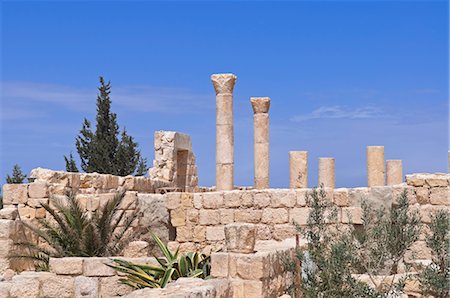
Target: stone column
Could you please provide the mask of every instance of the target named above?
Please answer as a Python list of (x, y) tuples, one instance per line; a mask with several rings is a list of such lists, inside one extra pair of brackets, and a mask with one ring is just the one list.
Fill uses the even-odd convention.
[(270, 106), (270, 97), (252, 97), (251, 102), (254, 114), (253, 118), (254, 120), (254, 187), (257, 189), (269, 188), (269, 117), (268, 113)]
[(290, 151), (289, 154), (290, 178), (290, 188), (308, 188), (308, 151)]
[(335, 158), (319, 158), (318, 175), (318, 182), (319, 186), (322, 185), (326, 188), (335, 188)]
[(216, 94), (216, 190), (232, 190), (234, 187), (234, 142), (233, 119), (233, 96), (232, 94), (237, 77), (233, 74), (213, 74), (211, 78)]
[(368, 183), (368, 187), (377, 186), (385, 186), (385, 178), (384, 155), (384, 146), (367, 146), (367, 163)]
[(389, 185), (394, 185), (401, 184), (403, 181), (402, 164), (402, 160), (386, 160), (386, 184)]

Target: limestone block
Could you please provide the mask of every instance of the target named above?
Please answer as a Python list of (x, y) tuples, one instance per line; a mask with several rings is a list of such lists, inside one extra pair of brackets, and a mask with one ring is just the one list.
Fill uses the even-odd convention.
[(271, 240), (272, 238), (272, 233), (269, 225), (261, 224), (257, 224), (256, 226), (255, 224), (256, 230), (256, 239), (259, 240)]
[(264, 269), (264, 265), (268, 263), (268, 258), (265, 254), (257, 253), (255, 254), (241, 254), (237, 256), (236, 261), (236, 267), (238, 276), (243, 279), (250, 280), (258, 280), (262, 279), (267, 276), (269, 271)]
[(10, 239), (6, 239), (8, 240), (0, 240), (0, 258), (3, 257), (7, 257), (10, 251), (12, 251), (13, 243), (14, 242)]
[(271, 201), (271, 193), (268, 191), (264, 191), (266, 192), (259, 192), (254, 195), (254, 205), (255, 207), (260, 209), (265, 208), (269, 206)]
[(302, 207), (304, 208), (294, 208), (290, 210), (289, 211), (289, 222), (291, 223), (295, 222), (297, 224), (302, 225), (306, 225), (308, 220), (309, 214), (312, 209), (307, 207)]
[(426, 204), (428, 205), (421, 205), (420, 208), (420, 214), (422, 222), (427, 224), (431, 223), (431, 219), (430, 215), (435, 213), (440, 210), (442, 210), (442, 206), (436, 205), (432, 205)]
[(31, 198), (41, 198), (48, 197), (48, 187), (47, 182), (41, 181), (37, 181), (39, 182), (30, 183), (28, 187), (28, 196)]
[(256, 237), (256, 227), (252, 224), (239, 224), (233, 223), (235, 224), (229, 224), (225, 226), (225, 233), (226, 247), (227, 251), (231, 252), (252, 253), (254, 249)]
[(49, 203), (49, 199), (47, 198), (31, 198), (27, 200), (27, 205), (34, 208), (37, 208), (42, 206), (42, 204), (47, 204)]
[(193, 227), (191, 226), (182, 226), (177, 228), (177, 232), (176, 241), (179, 242), (187, 242), (193, 239)]
[(167, 193), (166, 195), (165, 193), (166, 201), (166, 206), (169, 210), (173, 210), (181, 207), (181, 193)]
[(406, 175), (406, 183), (411, 186), (413, 186), (420, 187), (425, 185), (425, 178), (428, 176), (425, 174), (420, 174), (420, 173), (418, 174)]
[(434, 205), (446, 205), (446, 206), (450, 205), (450, 188), (448, 187), (432, 187), (430, 191), (430, 203)]
[(138, 201), (139, 217), (138, 226), (148, 228), (160, 237), (162, 241), (166, 243), (169, 239), (169, 228), (170, 224), (169, 217), (169, 212), (165, 205), (165, 200), (164, 196), (157, 194), (138, 194)]
[(9, 220), (4, 219), (0, 220), (0, 239), (4, 240), (8, 240), (14, 231), (14, 220)]
[(392, 194), (393, 204), (397, 204), (402, 194), (406, 191), (406, 193), (408, 200), (411, 205), (413, 205), (417, 203), (417, 197), (415, 192), (414, 187), (406, 185), (406, 183), (402, 183), (404, 184), (400, 184), (393, 186), (392, 187)]
[(341, 216), (342, 222), (343, 223), (362, 224), (362, 208), (356, 207), (346, 207), (342, 208), (342, 212)]
[(203, 196), (203, 207), (207, 209), (216, 209), (224, 207), (224, 200), (223, 193), (221, 192), (213, 192), (209, 193), (204, 193)]
[(194, 208), (199, 209), (201, 209), (203, 207), (202, 202), (202, 194), (198, 193), (194, 193), (193, 196), (193, 202)]
[(50, 258), (49, 264), (50, 272), (61, 275), (81, 275), (83, 272), (83, 258), (79, 257), (64, 257), (62, 258)]
[(184, 226), (186, 218), (184, 209), (180, 208), (173, 210), (170, 212), (171, 222), (174, 227)]
[(291, 208), (295, 206), (297, 198), (296, 197), (296, 192), (293, 190), (283, 190), (279, 189), (281, 190), (272, 190), (270, 206), (276, 208), (282, 207), (286, 207)]
[(199, 210), (197, 209), (189, 209), (187, 210), (186, 211), (186, 218), (187, 224), (191, 224), (194, 225), (199, 223)]
[(216, 225), (220, 224), (220, 211), (218, 210), (200, 210), (199, 217), (199, 221), (201, 225)]
[(57, 276), (53, 276), (48, 278), (45, 282), (41, 283), (40, 297), (49, 297), (68, 298), (72, 298), (74, 295), (74, 279), (71, 277)]
[(263, 210), (243, 209), (236, 209), (234, 215), (234, 221), (238, 223), (258, 223), (261, 221), (262, 215)]
[(100, 278), (100, 285), (99, 290), (100, 294), (99, 297), (113, 297), (122, 296), (131, 292), (132, 292), (132, 288), (128, 286), (121, 283), (119, 279), (121, 278), (118, 276), (113, 276), (111, 277), (104, 277)]
[(211, 276), (214, 277), (220, 278), (221, 277), (227, 277), (228, 275), (228, 253), (220, 252), (216, 253), (211, 254)]
[(333, 201), (336, 205), (341, 207), (344, 206), (349, 206), (349, 190), (346, 188), (337, 188), (339, 189), (335, 189), (333, 193)]
[(281, 225), (276, 225), (274, 226), (272, 236), (273, 234), (273, 239), (280, 241), (290, 238), (295, 237), (295, 236), (297, 233), (295, 226), (294, 226), (291, 224), (279, 224)]
[(19, 205), (18, 210), (19, 215), (21, 219), (28, 219), (30, 220), (35, 218), (36, 214), (36, 209), (28, 206), (23, 206)]
[(149, 243), (146, 241), (136, 240), (138, 241), (133, 241), (129, 243), (125, 249), (124, 248), (123, 255), (126, 257), (135, 258), (139, 257), (146, 256), (148, 255)]
[(217, 191), (230, 190), (232, 190), (234, 186), (234, 164), (216, 164), (216, 187)]
[(93, 277), (77, 276), (74, 280), (74, 286), (75, 298), (98, 298), (98, 291), (99, 285), (98, 278)]
[(130, 209), (135, 209), (137, 205), (137, 192), (133, 191), (127, 191), (124, 196), (120, 205), (119, 204), (119, 209), (123, 210)]
[(367, 161), (368, 183), (368, 187), (379, 186), (385, 186), (385, 171), (384, 150), (384, 146), (367, 146)]
[(13, 277), (12, 281), (12, 285), (10, 289), (10, 296), (13, 298), (21, 298), (25, 297), (30, 298), (40, 298), (40, 284), (39, 279), (21, 274)]
[(16, 208), (15, 207), (7, 208), (4, 207), (3, 209), (0, 209), (0, 219), (6, 219), (13, 220), (17, 218), (18, 214), (18, 212)]
[(353, 188), (349, 189), (349, 200), (350, 206), (355, 207), (361, 207), (361, 203), (363, 200), (367, 200), (369, 196), (369, 188), (361, 187), (359, 188)]
[(236, 208), (241, 206), (241, 199), (242, 191), (238, 190), (233, 190), (235, 191), (227, 191), (223, 193), (224, 197), (223, 201), (225, 206), (225, 207), (232, 208)]
[(304, 188), (305, 189), (296, 189), (295, 192), (297, 202), (296, 203), (297, 207), (302, 207), (306, 206), (306, 197), (308, 193), (308, 189)]
[(46, 213), (47, 213), (45, 209), (46, 208), (37, 208), (35, 214), (35, 218), (40, 219), (44, 218), (46, 217)]
[(244, 207), (252, 207), (254, 202), (254, 193), (251, 191), (247, 191), (243, 193), (242, 192), (241, 201), (241, 206)]
[(14, 204), (24, 204), (27, 202), (28, 198), (28, 184), (4, 184), (3, 187), (3, 202), (5, 205)]
[(180, 197), (181, 202), (181, 206), (184, 208), (192, 208), (194, 207), (193, 202), (193, 194), (191, 193), (181, 193), (181, 199)]
[(284, 208), (265, 208), (263, 211), (261, 222), (263, 223), (278, 224), (283, 223), (287, 223), (289, 219), (289, 217), (288, 210)]
[(193, 239), (191, 239), (195, 242), (204, 242), (206, 239), (206, 227), (204, 226), (194, 226), (193, 235)]
[(425, 260), (430, 260), (432, 259), (431, 252), (430, 248), (428, 248), (425, 241), (416, 241), (416, 242), (412, 244), (410, 248), (405, 255), (405, 260), (409, 261), (412, 260), (418, 259)]
[(234, 221), (234, 212), (236, 212), (232, 209), (220, 209), (220, 214), (221, 224), (226, 224), (233, 223)]
[(415, 187), (416, 198), (418, 203), (421, 204), (430, 204), (430, 189), (427, 187)]
[(290, 151), (289, 154), (290, 188), (308, 188), (308, 151)]
[(206, 239), (209, 241), (218, 241), (226, 239), (225, 238), (224, 226), (217, 226), (215, 227), (206, 227)]
[(387, 160), (386, 163), (386, 185), (394, 185), (401, 184), (403, 181), (402, 160)]
[(10, 282), (2, 281), (4, 282), (0, 282), (0, 297), (8, 298), (12, 297), (10, 295), (10, 288), (12, 287), (12, 283)]
[(245, 281), (244, 282), (244, 297), (247, 298), (257, 298), (264, 297), (263, 283), (260, 281), (253, 281), (247, 280)]
[(85, 258), (83, 264), (83, 275), (86, 276), (91, 277), (91, 276), (95, 277), (95, 276), (99, 277), (106, 276), (114, 276), (115, 274), (115, 270), (105, 265), (105, 263), (110, 262), (108, 258), (102, 257), (91, 257), (89, 258)]
[(449, 184), (448, 180), (449, 176), (445, 174), (438, 173), (436, 174), (428, 174), (425, 178), (426, 185), (430, 186), (431, 187), (445, 187), (449, 185)]

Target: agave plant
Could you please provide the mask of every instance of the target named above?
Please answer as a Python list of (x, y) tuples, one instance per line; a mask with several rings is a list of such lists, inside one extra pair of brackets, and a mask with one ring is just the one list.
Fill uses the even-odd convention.
[(135, 264), (121, 259), (113, 259), (114, 264), (106, 264), (110, 267), (118, 271), (126, 274), (126, 277), (120, 279), (121, 282), (135, 289), (139, 289), (147, 287), (156, 288), (164, 288), (168, 282), (175, 280), (181, 277), (197, 277), (205, 279), (209, 278), (210, 274), (210, 256), (196, 252), (189, 252), (180, 256), (178, 248), (174, 254), (169, 249), (156, 235), (152, 234), (153, 239), (157, 245), (164, 257), (161, 258), (155, 257), (159, 265), (156, 266)]
[(136, 238), (140, 234), (135, 232), (131, 233), (132, 224), (138, 213), (137, 209), (127, 216), (124, 210), (119, 209), (126, 192), (122, 191), (116, 194), (113, 198), (92, 214), (84, 210), (80, 203), (76, 198), (73, 192), (67, 194), (65, 198), (55, 200), (53, 209), (49, 204), (40, 204), (50, 216), (49, 218), (39, 219), (37, 226), (22, 221), (23, 226), (38, 238), (39, 245), (35, 242), (28, 239), (26, 231), (23, 231), (24, 238), (16, 243), (19, 253), (11, 254), (9, 259), (30, 259), (34, 261), (37, 269), (45, 270), (48, 263), (49, 257), (70, 257), (79, 256), (83, 257), (100, 256), (112, 256), (119, 255), (130, 241)]

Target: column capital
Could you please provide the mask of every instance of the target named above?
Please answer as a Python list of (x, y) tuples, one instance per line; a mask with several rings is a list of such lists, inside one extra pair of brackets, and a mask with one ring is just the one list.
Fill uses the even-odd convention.
[(236, 75), (229, 73), (231, 74), (215, 74), (211, 75), (211, 79), (216, 93), (216, 95), (223, 94), (232, 94), (237, 77)]
[(251, 97), (251, 102), (254, 113), (255, 114), (264, 113), (268, 113), (270, 106), (270, 98), (268, 97)]

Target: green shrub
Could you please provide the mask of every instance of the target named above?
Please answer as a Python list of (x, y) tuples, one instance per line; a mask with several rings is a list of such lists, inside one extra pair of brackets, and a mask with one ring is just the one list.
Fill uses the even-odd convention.
[(426, 240), (427, 245), (430, 249), (432, 254), (432, 263), (427, 266), (419, 275), (419, 279), (422, 289), (424, 295), (431, 295), (437, 298), (449, 297), (450, 293), (450, 238), (449, 234), (450, 230), (450, 213), (445, 210), (441, 210), (436, 213), (431, 215), (431, 223), (427, 226), (429, 226), (431, 233), (427, 235)]
[(135, 289), (139, 289), (148, 287), (153, 288), (164, 288), (168, 282), (175, 280), (181, 277), (197, 277), (205, 279), (210, 277), (210, 257), (196, 252), (189, 252), (184, 255), (179, 256), (179, 251), (172, 253), (168, 248), (156, 235), (152, 234), (153, 239), (161, 251), (163, 258), (156, 258), (159, 264), (158, 266), (145, 265), (141, 265), (119, 259), (113, 259), (115, 264), (106, 264), (110, 267), (118, 271), (126, 274), (126, 277), (120, 279), (121, 282)]
[[(49, 257), (74, 257), (115, 256), (121, 253), (128, 243), (140, 235), (140, 231), (131, 231), (132, 223), (136, 218), (138, 210), (134, 210), (132, 214), (126, 215), (125, 210), (119, 209), (125, 194), (122, 190), (95, 212), (91, 213), (83, 209), (73, 193), (68, 193), (64, 200), (54, 200), (55, 209), (51, 208), (49, 204), (41, 204), (51, 218), (38, 219), (39, 225), (35, 226), (27, 222), (22, 221), (23, 226), (42, 244), (39, 245), (30, 240), (20, 241), (16, 243), (19, 253), (12, 254), (10, 258), (15, 259), (20, 258), (33, 260), (37, 269), (46, 270)], [(123, 209), (128, 209), (128, 205)]]

